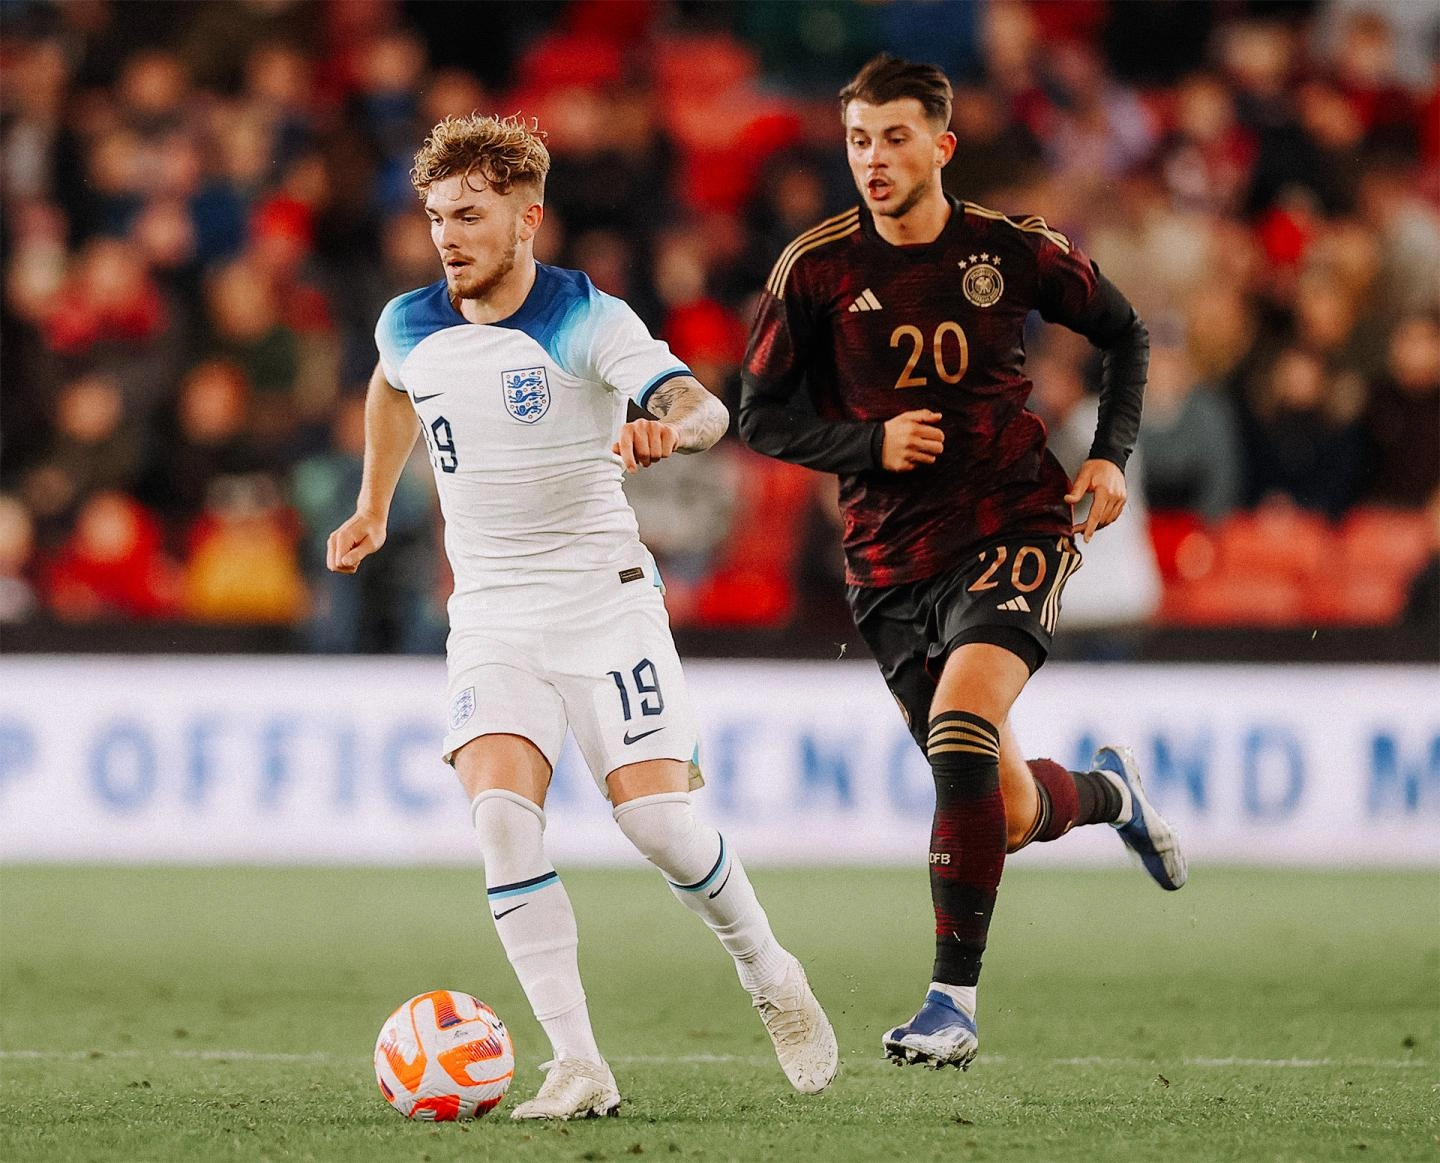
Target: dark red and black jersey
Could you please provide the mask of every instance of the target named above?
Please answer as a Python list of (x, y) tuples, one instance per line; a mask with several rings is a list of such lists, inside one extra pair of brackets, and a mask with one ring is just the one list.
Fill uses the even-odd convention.
[[(1031, 309), (1123, 355), (1125, 389), (1102, 403), (1102, 424), (1092, 453), (1124, 465), (1135, 438), (1148, 344), (1142, 342), (1137, 381), (1132, 351), (1119, 341), (1132, 326), (1145, 334), (1128, 303), (1069, 240), (1037, 218), (1014, 219), (969, 203), (952, 202), (952, 217), (933, 243), (893, 246), (877, 236), (869, 212), (858, 206), (800, 235), (782, 254), (765, 286), (745, 358), (740, 421), (742, 436), (759, 451), (840, 475), (849, 581), (862, 586), (888, 586), (930, 577), (952, 567), (977, 545), (1004, 536), (1067, 535), (1072, 522), (1066, 473), (1046, 448), (1046, 427), (1025, 405), (1032, 387), (1024, 372), (1024, 326)], [(935, 464), (899, 474), (879, 468), (884, 421), (919, 407), (941, 412), (946, 447)]]

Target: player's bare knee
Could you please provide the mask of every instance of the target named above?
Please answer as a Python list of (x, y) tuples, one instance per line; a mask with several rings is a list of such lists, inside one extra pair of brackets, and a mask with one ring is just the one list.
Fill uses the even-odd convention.
[(1025, 785), (1021, 786), (1007, 779), (1002, 758), (1001, 790), (1004, 803), (1007, 839), (1007, 853), (1015, 853), (1032, 839), (1041, 808), (1040, 798), (1027, 771)]
[(532, 803), (543, 804), (552, 775), (551, 765), (537, 745), (523, 736), (503, 733), (480, 735), (459, 746), (449, 758), (464, 789), (473, 802), (478, 796), (491, 789), (507, 790)]

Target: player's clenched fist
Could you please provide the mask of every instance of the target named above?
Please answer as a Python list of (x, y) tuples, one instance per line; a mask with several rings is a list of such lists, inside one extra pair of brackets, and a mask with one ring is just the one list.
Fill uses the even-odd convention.
[(330, 535), (327, 544), (327, 568), (333, 572), (354, 573), (363, 559), (383, 546), (387, 532), (385, 520), (369, 515), (357, 513)]
[(673, 425), (659, 421), (641, 418), (627, 423), (620, 428), (619, 438), (612, 446), (612, 451), (621, 457), (625, 470), (632, 473), (670, 456), (675, 451), (679, 435)]
[(943, 450), (944, 433), (936, 424), (941, 418), (941, 414), (927, 409), (920, 409), (899, 414), (885, 423), (881, 456), (882, 468), (896, 472), (910, 471), (921, 465), (933, 464)]

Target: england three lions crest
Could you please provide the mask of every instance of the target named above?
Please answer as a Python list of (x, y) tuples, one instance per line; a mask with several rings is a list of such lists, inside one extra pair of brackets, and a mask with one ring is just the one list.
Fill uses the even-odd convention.
[(551, 402), (551, 397), (545, 367), (501, 371), (502, 390), (507, 411), (517, 420), (529, 424), (536, 422), (547, 412)]
[(473, 716), (475, 708), (475, 688), (471, 686), (460, 691), (452, 698), (449, 716), (449, 725), (451, 730), (457, 730), (462, 726)]
[(1000, 255), (992, 256), (988, 254), (970, 255), (968, 260), (962, 260), (958, 265), (963, 272), (962, 289), (967, 300), (976, 307), (987, 308), (998, 302), (1004, 292), (1004, 281), (998, 268)]

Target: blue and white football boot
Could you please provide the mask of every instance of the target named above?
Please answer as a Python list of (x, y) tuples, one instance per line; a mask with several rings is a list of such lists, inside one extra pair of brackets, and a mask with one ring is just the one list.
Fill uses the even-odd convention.
[(943, 993), (932, 990), (927, 993), (921, 1008), (910, 1021), (887, 1032), (882, 1041), (886, 1057), (899, 1065), (920, 1065), (935, 1069), (950, 1065), (966, 1071), (978, 1052), (978, 1034), (975, 1021)]
[(1112, 774), (1121, 785), (1123, 801), (1119, 818), (1112, 823), (1126, 845), (1139, 859), (1148, 875), (1165, 890), (1178, 890), (1186, 883), (1188, 872), (1177, 834), (1146, 796), (1137, 763), (1128, 747), (1104, 746), (1097, 749), (1091, 769)]

